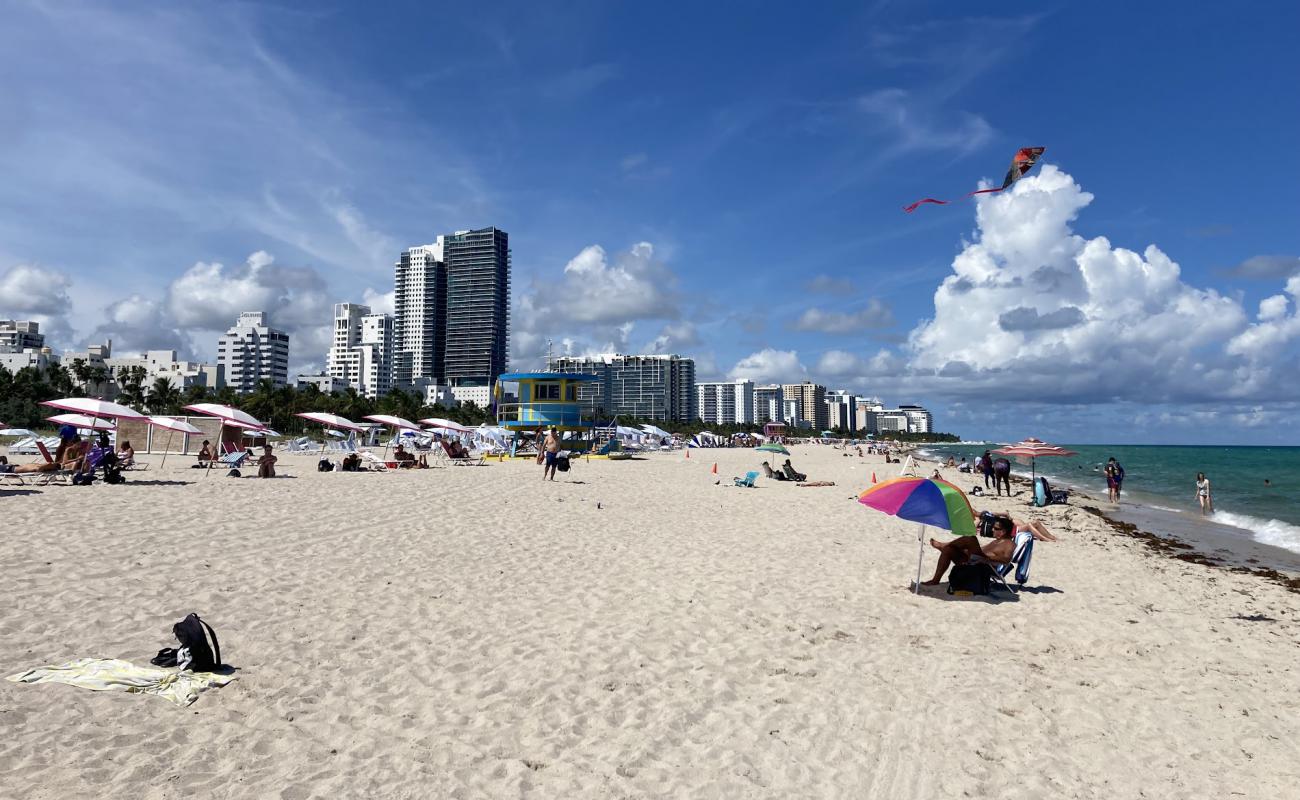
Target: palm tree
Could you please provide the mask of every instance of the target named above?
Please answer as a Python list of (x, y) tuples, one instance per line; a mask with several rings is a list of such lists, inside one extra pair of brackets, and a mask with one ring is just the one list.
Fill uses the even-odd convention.
[(154, 413), (177, 413), (182, 397), (180, 390), (172, 384), (170, 380), (162, 377), (155, 379), (149, 390), (148, 397), (148, 408)]
[(73, 377), (77, 383), (77, 387), (84, 391), (86, 390), (86, 386), (89, 379), (89, 371), (87, 365), (86, 360), (81, 358), (74, 358), (68, 368), (71, 372)]
[(97, 390), (95, 394), (103, 394), (103, 388), (108, 376), (108, 371), (106, 367), (102, 365), (97, 365), (87, 369), (87, 374), (89, 381), (95, 385)]

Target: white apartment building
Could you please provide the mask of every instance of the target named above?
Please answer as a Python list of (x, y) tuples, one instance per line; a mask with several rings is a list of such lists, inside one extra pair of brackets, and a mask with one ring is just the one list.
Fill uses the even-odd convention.
[(392, 315), (372, 313), (370, 307), (361, 304), (341, 303), (334, 306), (333, 342), (326, 358), (326, 375), (346, 387), (350, 386), (360, 394), (372, 399), (385, 395), (392, 389), (394, 373), (394, 319)]
[(754, 396), (755, 387), (753, 381), (742, 380), (714, 382), (696, 382), (697, 406), (699, 418), (708, 424), (745, 424), (754, 422), (755, 401)]
[(268, 326), (265, 312), (242, 312), (235, 325), (218, 339), (217, 362), (222, 367), (227, 384), (241, 394), (252, 392), (260, 380), (269, 380), (277, 387), (287, 386), (288, 380), (289, 337), (287, 333)]
[(754, 386), (753, 422), (760, 424), (768, 422), (784, 422), (784, 394), (782, 386), (778, 385)]
[(550, 372), (572, 372), (596, 376), (598, 380), (578, 384), (577, 397), (584, 416), (593, 419), (627, 416), (641, 419), (689, 422), (697, 418), (694, 359), (668, 354), (628, 355), (613, 353), (580, 357), (558, 357), (550, 360), (548, 368)]
[(158, 378), (166, 379), (173, 387), (182, 390), (194, 385), (218, 390), (224, 386), (224, 371), (222, 365), (179, 360), (177, 350), (156, 350), (146, 352), (137, 357), (108, 357), (103, 360), (112, 377), (119, 387), (127, 370), (133, 367), (145, 368), (146, 376), (143, 385), (147, 388)]
[(865, 434), (873, 434), (878, 431), (877, 420), (877, 414), (885, 410), (883, 403), (877, 398), (861, 398), (856, 401), (855, 416), (856, 431)]
[(913, 433), (930, 433), (933, 429), (933, 416), (929, 411), (922, 407), (915, 405), (900, 405), (898, 410), (908, 418), (908, 432)]
[(52, 364), (57, 365), (60, 358), (44, 345), (44, 335), (39, 332), (39, 323), (30, 321), (0, 320), (0, 366), (12, 373), (24, 368), (31, 367), (43, 370)]
[(392, 359), (395, 383), (405, 388), (425, 385), (443, 378), (446, 348), (447, 269), (444, 255), (445, 243), (442, 235), (432, 244), (411, 247), (401, 253), (394, 269), (394, 313)]
[(348, 387), (348, 383), (330, 375), (323, 374), (299, 374), (295, 381), (295, 389), (303, 390), (313, 386), (323, 394), (330, 394), (337, 391), (345, 391)]

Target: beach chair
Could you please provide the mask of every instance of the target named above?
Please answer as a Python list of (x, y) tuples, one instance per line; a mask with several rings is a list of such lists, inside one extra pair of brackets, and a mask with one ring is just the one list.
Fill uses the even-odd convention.
[[(55, 469), (50, 471), (26, 474), (34, 484), (47, 485), (53, 483), (66, 483), (70, 485), (74, 471), (60, 465)], [(44, 441), (38, 440), (35, 444), (36, 448), (47, 464), (56, 464), (55, 460)]]
[(481, 453), (476, 456), (470, 456), (456, 457), (452, 455), (448, 441), (444, 440), (440, 442), (442, 451), (447, 461), (455, 465), (459, 465), (477, 466), (484, 465), (485, 459)]
[(379, 471), (391, 471), (387, 463), (383, 460), (369, 451), (362, 450), (358, 451), (363, 463), (367, 464), (370, 470)]
[(1014, 577), (1018, 586), (1023, 587), (1028, 579), (1033, 550), (1034, 540), (1032, 532), (1026, 530), (1018, 532), (1015, 537), (1015, 544), (1011, 563), (991, 565), (994, 574), (1003, 587), (1014, 594), (1017, 591), (1008, 584), (1006, 577), (1014, 567), (1015, 572)]
[(756, 488), (756, 480), (760, 474), (756, 471), (750, 471), (742, 478), (734, 478), (734, 485), (738, 487)]
[(224, 454), (217, 459), (218, 463), (229, 469), (238, 469), (243, 466), (248, 457), (247, 450), (239, 449)]

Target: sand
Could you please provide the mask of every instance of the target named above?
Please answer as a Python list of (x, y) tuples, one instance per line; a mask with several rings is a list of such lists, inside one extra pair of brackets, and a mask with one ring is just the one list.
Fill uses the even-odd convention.
[(169, 458), (168, 469), (131, 474), (128, 485), (0, 491), (0, 674), (84, 656), (122, 657), (141, 664), (171, 640), (170, 625), (194, 610), (213, 623), (239, 680), (183, 709), (152, 697), (0, 682), (0, 796), (17, 798), (532, 797), (547, 798), (1296, 797), (1300, 768), (1300, 671), (1297, 666), (1300, 596), (1269, 580), (1169, 558), (1075, 507), (1033, 511), (1019, 499), (976, 505), (1045, 519), (1063, 541), (1038, 546), (1029, 589), (1015, 601), (993, 602), (908, 590), (916, 565), (916, 528), (854, 502), (871, 477), (898, 468), (811, 444), (794, 448), (795, 465), (834, 488), (803, 488), (760, 480), (756, 490), (713, 485), (758, 466), (754, 452), (737, 450), (678, 451), (631, 462), (581, 462), (557, 484), (542, 484), (536, 465), (520, 462), (387, 474), (316, 473), (311, 458), (284, 458), (277, 480), (206, 478)]

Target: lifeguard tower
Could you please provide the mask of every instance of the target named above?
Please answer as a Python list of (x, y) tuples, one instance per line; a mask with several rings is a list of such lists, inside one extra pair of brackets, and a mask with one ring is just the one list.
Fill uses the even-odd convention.
[(498, 377), (498, 387), (506, 383), (518, 384), (517, 402), (497, 404), (497, 425), (513, 433), (517, 444), (522, 433), (535, 431), (540, 428), (555, 428), (565, 440), (566, 450), (587, 450), (590, 446), (595, 423), (583, 419), (578, 396), (578, 386), (583, 383), (597, 381), (597, 376), (579, 373), (549, 372), (504, 373)]

